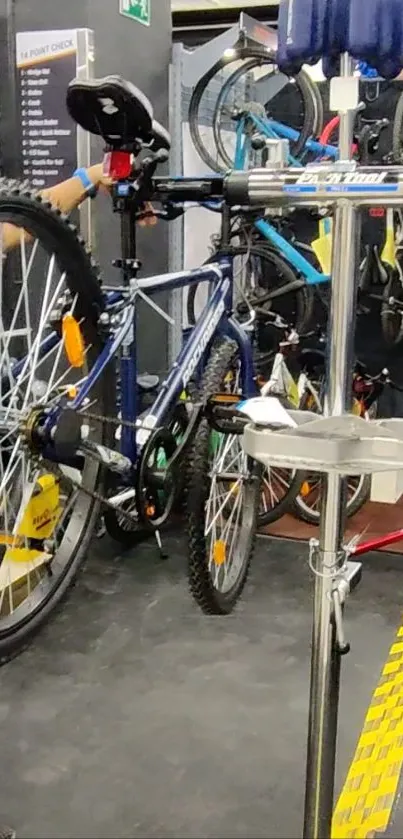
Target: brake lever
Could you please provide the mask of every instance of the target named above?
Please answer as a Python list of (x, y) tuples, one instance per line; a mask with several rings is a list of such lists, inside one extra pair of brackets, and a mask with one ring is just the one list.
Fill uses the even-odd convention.
[(183, 207), (170, 205), (168, 205), (160, 210), (154, 210), (154, 214), (157, 218), (168, 221), (175, 220), (184, 214), (185, 211)]
[(154, 153), (152, 151), (149, 156), (143, 159), (140, 163), (138, 169), (134, 173), (134, 177), (133, 186), (138, 195), (139, 199), (143, 201), (152, 199), (153, 191), (153, 184), (152, 180), (159, 164), (167, 161), (169, 155), (165, 149), (161, 149)]

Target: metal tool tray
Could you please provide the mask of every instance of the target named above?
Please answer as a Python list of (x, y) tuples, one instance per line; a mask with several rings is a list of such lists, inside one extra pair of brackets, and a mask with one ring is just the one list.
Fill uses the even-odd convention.
[(247, 424), (243, 436), (243, 445), (246, 452), (264, 465), (323, 472), (333, 472), (349, 475), (403, 469), (403, 419), (368, 420), (348, 414), (338, 417), (323, 418), (307, 411), (288, 411), (290, 417), (297, 423), (297, 427), (276, 428)]

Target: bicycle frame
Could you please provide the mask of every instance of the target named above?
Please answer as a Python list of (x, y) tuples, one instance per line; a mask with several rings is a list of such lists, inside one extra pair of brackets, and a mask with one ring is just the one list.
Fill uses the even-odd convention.
[(271, 394), (285, 396), (295, 408), (299, 408), (302, 400), (306, 393), (309, 393), (313, 398), (319, 411), (321, 411), (321, 405), (319, 395), (316, 389), (305, 372), (299, 374), (298, 379), (294, 379), (287, 365), (284, 352), (280, 349), (275, 355), (272, 369), (269, 380), (263, 386), (261, 390), (261, 395), (266, 396)]
[(272, 369), (269, 380), (262, 388), (261, 393), (264, 396), (271, 395), (283, 395), (288, 398), (291, 403), (297, 408), (299, 404), (300, 399), (298, 386), (290, 372), (285, 361), (284, 354), (280, 350), (275, 356)]
[[(246, 398), (255, 395), (257, 390), (254, 374), (253, 356), (251, 342), (247, 333), (230, 314), (232, 309), (233, 263), (231, 258), (223, 257), (212, 263), (195, 270), (164, 274), (152, 277), (132, 280), (129, 297), (122, 314), (121, 323), (116, 332), (108, 338), (101, 353), (70, 406), (74, 410), (83, 409), (94, 385), (119, 351), (121, 352), (121, 419), (135, 424), (138, 420), (136, 313), (136, 300), (139, 292), (147, 293), (180, 289), (195, 283), (211, 283), (212, 293), (195, 326), (184, 344), (149, 413), (142, 417), (138, 432), (133, 428), (122, 426), (121, 451), (134, 465), (150, 433), (163, 424), (164, 419), (179, 399), (199, 365), (203, 362), (212, 340), (219, 334), (235, 340), (239, 348), (241, 367), (241, 386)], [(43, 360), (60, 339), (55, 331), (42, 342), (37, 358)], [(112, 312), (125, 301), (124, 293), (117, 290), (106, 295), (106, 308)], [(26, 360), (22, 359), (13, 370), (15, 375), (23, 373)], [(51, 415), (50, 422), (57, 420), (58, 408)]]
[[(252, 122), (257, 131), (268, 139), (285, 139), (296, 142), (300, 136), (298, 131), (280, 122), (270, 119), (265, 119), (249, 112), (247, 115), (241, 117), (238, 122), (236, 136), (236, 145), (239, 155), (239, 159), (235, 158), (235, 164), (234, 168), (245, 168), (244, 165), (237, 167), (243, 154), (242, 163), (245, 163), (246, 152), (250, 153), (251, 147), (249, 136), (245, 132), (245, 126), (247, 121)], [(306, 143), (305, 150), (311, 152), (320, 157), (326, 157), (334, 160), (338, 160), (338, 147), (336, 146), (309, 139)], [(302, 165), (296, 158), (289, 154), (289, 162), (294, 166), (301, 167)]]
[[(254, 226), (261, 234), (286, 260), (297, 272), (303, 276), (308, 285), (317, 285), (330, 282), (330, 275), (324, 274), (318, 270), (289, 242), (280, 234), (278, 233), (273, 225), (264, 218), (254, 222)], [(239, 121), (237, 128), (235, 159), (234, 168), (238, 170), (244, 170), (246, 167), (247, 156), (249, 151), (250, 139), (244, 132), (244, 125), (245, 117)], [(255, 123), (259, 120), (253, 116), (252, 118)]]

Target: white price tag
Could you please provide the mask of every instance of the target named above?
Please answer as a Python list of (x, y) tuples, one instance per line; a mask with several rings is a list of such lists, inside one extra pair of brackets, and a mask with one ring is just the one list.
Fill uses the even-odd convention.
[(287, 411), (276, 397), (271, 397), (258, 397), (252, 398), (243, 402), (238, 406), (238, 410), (245, 414), (255, 423), (261, 425), (273, 425), (285, 427), (296, 427), (296, 422), (292, 419)]
[(359, 102), (359, 79), (356, 77), (336, 77), (331, 79), (330, 84), (330, 111), (345, 112), (358, 108)]

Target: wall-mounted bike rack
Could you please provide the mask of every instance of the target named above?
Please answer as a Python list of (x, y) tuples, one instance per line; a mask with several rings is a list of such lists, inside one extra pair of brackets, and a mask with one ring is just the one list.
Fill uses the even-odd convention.
[[(196, 174), (184, 171), (183, 127), (188, 118), (189, 103), (192, 90), (200, 79), (222, 56), (225, 52), (232, 49), (243, 39), (246, 44), (264, 46), (276, 51), (277, 45), (277, 35), (275, 30), (259, 22), (242, 11), (237, 23), (226, 31), (195, 49), (190, 50), (180, 43), (174, 44), (170, 72), (170, 131), (172, 142), (170, 160), (170, 171), (177, 175)], [(169, 270), (173, 272), (183, 270), (185, 259), (185, 226), (183, 217), (169, 224)], [(175, 292), (171, 295), (170, 306), (170, 315), (176, 324), (170, 331), (170, 344), (169, 353), (171, 360), (176, 358), (182, 339), (183, 305), (183, 292)], [(198, 175), (204, 173), (206, 167), (202, 164)]]
[[(304, 831), (304, 839), (326, 839), (330, 837), (333, 805), (340, 667), (340, 656), (349, 650), (343, 631), (343, 606), (347, 595), (360, 578), (360, 564), (350, 562), (343, 540), (346, 503), (344, 475), (403, 468), (403, 420), (365, 421), (348, 413), (352, 382), (356, 294), (356, 266), (358, 247), (360, 208), (371, 206), (401, 206), (403, 202), (403, 167), (359, 168), (348, 159), (352, 136), (351, 112), (341, 112), (340, 162), (297, 170), (257, 170), (231, 175), (232, 200), (254, 206), (333, 206), (332, 296), (329, 323), (329, 348), (324, 417), (303, 412), (288, 412), (295, 425), (282, 429), (249, 425), (244, 432), (244, 446), (247, 453), (263, 463), (324, 472), (322, 495), (323, 501), (319, 541), (311, 546), (310, 565), (315, 577), (315, 583)], [(351, 78), (351, 64), (348, 56), (342, 56), (342, 75)]]

